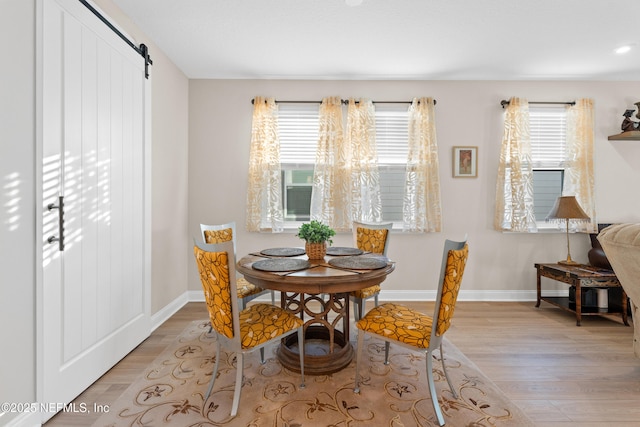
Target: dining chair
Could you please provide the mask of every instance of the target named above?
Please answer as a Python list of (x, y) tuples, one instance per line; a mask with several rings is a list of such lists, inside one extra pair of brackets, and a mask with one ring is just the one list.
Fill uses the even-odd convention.
[[(354, 221), (352, 229), (353, 231), (353, 238), (355, 247), (364, 251), (379, 254), (386, 255), (389, 244), (390, 236), (393, 222), (379, 223), (371, 223)], [(366, 288), (351, 292), (349, 298), (353, 301), (354, 309), (354, 317), (356, 321), (362, 317), (367, 299), (374, 297), (374, 306), (378, 306), (378, 299), (381, 288), (380, 285), (374, 285)]]
[[(227, 241), (233, 241), (234, 245), (234, 253), (235, 255), (236, 229), (235, 221), (223, 224), (215, 225), (200, 224), (201, 231), (204, 242), (208, 244), (215, 244)], [(243, 310), (247, 303), (261, 295), (271, 293), (271, 302), (275, 305), (275, 292), (258, 287), (251, 283), (242, 277), (238, 277), (236, 284), (239, 299)]]
[(360, 363), (366, 334), (371, 334), (385, 342), (385, 354), (384, 363), (389, 365), (389, 345), (393, 343), (425, 354), (428, 385), (431, 397), (432, 404), (440, 426), (445, 424), (435, 388), (432, 361), (432, 353), (435, 349), (439, 349), (443, 370), (453, 396), (457, 399), (457, 394), (451, 383), (446, 368), (442, 345), (443, 336), (450, 326), (468, 256), (468, 245), (465, 237), (463, 241), (457, 242), (449, 240), (445, 242), (437, 295), (433, 317), (400, 304), (392, 303), (386, 303), (372, 309), (360, 320), (355, 324), (358, 329), (355, 383), (354, 392), (360, 393)]
[(264, 303), (253, 304), (247, 308), (240, 309), (237, 293), (233, 291), (232, 285), (235, 281), (235, 258), (233, 242), (229, 241), (217, 244), (207, 244), (195, 242), (194, 253), (202, 284), (212, 329), (216, 338), (216, 354), (214, 368), (210, 382), (204, 401), (208, 400), (217, 377), (222, 348), (236, 354), (236, 376), (231, 416), (237, 415), (242, 384), (244, 355), (259, 349), (263, 356), (265, 347), (275, 343), (292, 333), (297, 332), (301, 374), (300, 388), (304, 388), (304, 322), (290, 312), (272, 304)]

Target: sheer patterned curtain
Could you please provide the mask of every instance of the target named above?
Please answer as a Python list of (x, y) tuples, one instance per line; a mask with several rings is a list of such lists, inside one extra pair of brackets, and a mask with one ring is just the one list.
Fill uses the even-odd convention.
[(283, 215), (281, 199), (281, 178), (278, 127), (278, 108), (273, 98), (255, 97), (254, 103), (248, 179), (246, 227), (248, 231), (264, 231), (281, 232), (283, 228)]
[(537, 231), (533, 205), (533, 170), (532, 170), (528, 103), (526, 99), (512, 98), (505, 110), (504, 131), (501, 149), (496, 190), (496, 207), (494, 219), (494, 228), (498, 230), (520, 232), (533, 232)]
[(346, 166), (335, 166), (346, 163), (344, 148), (342, 106), (341, 97), (328, 97), (323, 99), (319, 111), (319, 134), (314, 173), (310, 212), (311, 219), (319, 221), (337, 230), (341, 230), (334, 221), (338, 207), (346, 205), (345, 198), (349, 191), (347, 176), (345, 176)]
[(564, 178), (563, 195), (575, 195), (580, 205), (590, 218), (589, 222), (574, 222), (580, 231), (593, 233), (597, 232), (597, 225), (594, 194), (594, 168), (593, 164), (594, 126), (594, 114), (593, 99), (580, 99), (572, 106), (568, 106), (567, 115), (567, 140), (566, 144), (567, 162)]
[(409, 109), (408, 144), (408, 156), (406, 170), (406, 180), (403, 207), (403, 230), (414, 232), (439, 232), (441, 228), (441, 209), (439, 175), (438, 149), (436, 135), (434, 102), (432, 98), (414, 99)]
[(338, 208), (346, 214), (341, 216), (342, 223), (335, 225), (339, 228), (351, 229), (352, 221), (359, 221), (378, 222), (382, 221), (382, 208), (375, 134), (375, 111), (372, 101), (362, 99), (358, 102), (350, 98), (347, 113), (347, 127), (345, 152), (349, 177), (348, 181), (350, 188), (349, 194), (345, 205)]
[(324, 98), (320, 107), (319, 116), (319, 137), (314, 174), (314, 179), (311, 203), (311, 218), (321, 221), (338, 231), (346, 231), (351, 229), (353, 220), (382, 222), (382, 213), (375, 139), (375, 114), (373, 104), (370, 100), (348, 100), (346, 138), (343, 134), (342, 100), (338, 97)]

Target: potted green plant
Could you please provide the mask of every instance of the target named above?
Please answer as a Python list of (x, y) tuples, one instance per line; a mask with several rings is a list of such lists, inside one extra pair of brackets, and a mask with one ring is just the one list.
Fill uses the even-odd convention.
[(329, 245), (333, 243), (331, 239), (335, 234), (334, 230), (328, 226), (316, 220), (313, 220), (309, 223), (305, 223), (300, 226), (296, 235), (298, 238), (305, 240), (305, 250), (309, 259), (322, 259), (326, 254), (327, 242)]

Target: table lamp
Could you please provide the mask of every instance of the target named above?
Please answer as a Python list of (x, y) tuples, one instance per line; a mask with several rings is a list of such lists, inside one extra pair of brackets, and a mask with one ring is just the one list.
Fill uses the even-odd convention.
[(556, 199), (555, 204), (547, 216), (546, 220), (554, 219), (559, 220), (565, 220), (566, 224), (567, 248), (567, 259), (558, 262), (559, 264), (568, 265), (578, 265), (579, 263), (572, 260), (570, 254), (569, 231), (569, 220), (572, 219), (584, 221), (589, 220), (589, 216), (585, 213), (576, 200), (575, 196), (561, 196)]

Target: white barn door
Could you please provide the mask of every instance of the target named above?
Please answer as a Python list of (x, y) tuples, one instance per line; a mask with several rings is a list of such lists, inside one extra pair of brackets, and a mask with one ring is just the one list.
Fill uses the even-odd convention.
[[(42, 199), (41, 214), (42, 265), (38, 306), (39, 315), (38, 398), (40, 402), (68, 403), (150, 334), (149, 224), (148, 201), (148, 150), (145, 144), (146, 90), (150, 86), (145, 78), (144, 59), (100, 21), (77, 0), (45, 0), (40, 2), (42, 21), (41, 55), (42, 63), (41, 87)], [(45, 421), (54, 414), (45, 414)]]

